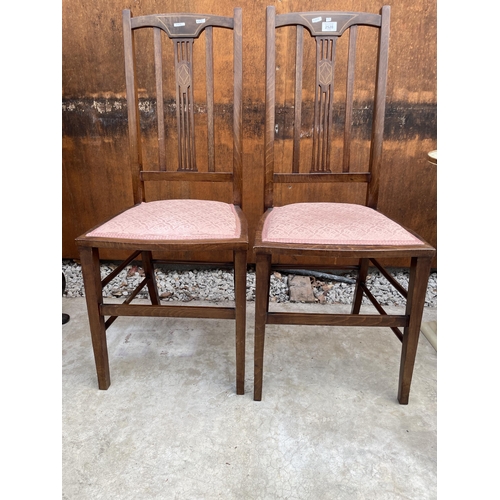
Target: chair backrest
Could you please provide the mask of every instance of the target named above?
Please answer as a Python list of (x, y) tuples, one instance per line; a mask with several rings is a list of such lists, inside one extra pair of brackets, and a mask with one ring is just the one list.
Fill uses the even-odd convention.
[[(242, 20), (241, 9), (235, 8), (233, 17), (198, 14), (171, 13), (131, 17), (130, 10), (123, 10), (123, 24), (130, 155), (133, 179), (134, 203), (145, 201), (145, 181), (183, 181), (232, 183), (232, 202), (241, 206), (242, 158), (242, 39)], [(222, 46), (215, 53), (222, 56), (222, 62), (214, 61), (214, 42), (219, 35)], [(219, 152), (215, 145), (219, 142), (223, 145)], [(217, 92), (219, 83), (223, 88)]]
[[(378, 14), (351, 12), (305, 12), (276, 15), (274, 7), (267, 7), (266, 55), (265, 208), (273, 207), (273, 193), (279, 183), (287, 184), (317, 182), (363, 183), (367, 186), (365, 204), (373, 208), (377, 207), (384, 124), (388, 53), (390, 6), (384, 6)], [(362, 56), (362, 88), (356, 88), (355, 73), (358, 80), (357, 53), (360, 39), (364, 42)], [(353, 145), (357, 137), (362, 144), (353, 153)], [(277, 87), (286, 96), (277, 102)], [(363, 133), (357, 129), (366, 124), (369, 130)], [(371, 71), (372, 76), (366, 77), (365, 70)], [(295, 49), (290, 48), (295, 42)]]

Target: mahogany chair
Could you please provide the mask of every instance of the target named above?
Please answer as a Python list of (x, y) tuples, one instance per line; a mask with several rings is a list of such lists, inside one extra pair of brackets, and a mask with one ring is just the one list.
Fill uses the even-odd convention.
[[(276, 15), (274, 6), (267, 9), (266, 59), (265, 198), (265, 211), (257, 230), (254, 249), (256, 253), (256, 295), (254, 385), (254, 400), (262, 400), (262, 391), (265, 329), (267, 324), (390, 327), (402, 343), (398, 401), (407, 405), (431, 262), (436, 250), (414, 233), (377, 211), (381, 173), (388, 57), (390, 6), (384, 6), (378, 14), (351, 12), (305, 12)], [(347, 268), (358, 270), (351, 314), (327, 314), (269, 311), (270, 272), (285, 258), (303, 269), (309, 262), (320, 261), (324, 268)], [(405, 314), (387, 314), (364, 283), (371, 262), (407, 300)], [(402, 259), (410, 265), (409, 289), (405, 290), (380, 264), (383, 258)], [(371, 301), (379, 314), (360, 313), (363, 295)], [(357, 54), (365, 59), (360, 67), (356, 66), (356, 48), (365, 40), (367, 52)], [(304, 183), (320, 183), (307, 189), (307, 202), (298, 202)], [(346, 203), (338, 201), (341, 196), (361, 196), (360, 203)], [(363, 70), (361, 92), (355, 85), (361, 66)], [(357, 129), (366, 121), (369, 129), (364, 137)], [(363, 118), (367, 107), (374, 113), (370, 119)], [(371, 68), (373, 72), (372, 81), (363, 74)], [(370, 82), (372, 97), (368, 100), (368, 87), (366, 82)], [(345, 104), (337, 104), (339, 94)], [(280, 101), (279, 89), (286, 94)], [(345, 83), (340, 87), (338, 82), (342, 77)], [(319, 198), (310, 201), (311, 193)], [(336, 85), (334, 100), (334, 76)]]
[[(80, 255), (99, 389), (107, 389), (111, 383), (105, 330), (120, 316), (138, 316), (235, 319), (236, 341), (236, 393), (244, 394), (246, 285), (247, 223), (241, 208), (242, 176), (242, 9), (236, 8), (233, 17), (179, 13), (157, 14), (132, 17), (129, 10), (123, 10), (123, 25), (130, 154), (134, 205), (77, 238)], [(197, 254), (212, 256), (217, 264), (226, 255), (234, 269), (235, 307), (174, 305), (161, 304), (157, 288), (154, 269), (160, 259), (153, 258), (155, 252), (168, 262), (193, 261)], [(122, 304), (104, 303), (103, 288), (129, 264), (140, 258), (146, 275), (138, 287)], [(99, 253), (102, 248), (132, 252), (115, 271), (101, 280)], [(146, 285), (152, 304), (130, 303)], [(223, 50), (213, 51), (216, 43), (223, 45)], [(225, 59), (219, 63), (218, 54)]]

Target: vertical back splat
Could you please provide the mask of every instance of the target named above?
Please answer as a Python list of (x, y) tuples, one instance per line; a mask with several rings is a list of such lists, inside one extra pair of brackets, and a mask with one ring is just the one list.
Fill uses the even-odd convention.
[(313, 137), (313, 149), (312, 156), (311, 173), (320, 172), (331, 172), (330, 165), (330, 154), (333, 129), (333, 104), (334, 62), (337, 37), (330, 36), (324, 37), (317, 36), (316, 39), (316, 82)]
[(179, 134), (178, 135), (179, 163), (178, 171), (197, 171), (195, 149), (194, 122), (193, 74), (192, 72), (193, 50), (193, 38), (186, 39), (174, 39), (174, 49), (176, 84), (177, 88), (176, 97), (177, 121)]

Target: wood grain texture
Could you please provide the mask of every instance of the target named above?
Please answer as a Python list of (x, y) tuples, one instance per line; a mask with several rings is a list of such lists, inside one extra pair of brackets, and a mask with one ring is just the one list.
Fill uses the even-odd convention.
[(162, 47), (161, 30), (158, 28), (154, 28), (154, 45), (155, 67), (156, 89), (157, 122), (158, 134), (158, 160), (159, 168), (162, 172), (166, 170), (166, 166), (165, 133), (163, 87), (163, 72)]
[(398, 316), (389, 316), (363, 315), (359, 314), (354, 317), (349, 314), (337, 314), (333, 315), (325, 314), (285, 313), (272, 312), (267, 314), (267, 324), (311, 325), (334, 326), (360, 326), (358, 327), (369, 326), (388, 327), (395, 326), (407, 326), (408, 322), (408, 318), (404, 315)]
[(142, 316), (159, 317), (199, 318), (228, 319), (236, 319), (235, 308), (223, 307), (201, 306), (178, 306), (162, 305), (156, 306), (142, 305), (106, 304), (101, 306), (101, 314), (108, 316), (125, 316), (138, 317)]
[(355, 68), (357, 36), (357, 25), (351, 27), (349, 34), (348, 65), (346, 83), (346, 105), (345, 114), (344, 133), (343, 158), (342, 169), (344, 173), (349, 172), (350, 168), (350, 154), (352, 130), (354, 89)]
[(100, 305), (103, 301), (99, 261), (99, 253), (97, 249), (87, 248), (83, 248), (80, 254), (82, 265), (82, 272), (84, 283), (86, 293), (85, 293), (90, 325), (93, 350), (96, 367), (99, 389), (104, 390), (108, 389), (110, 384), (110, 376), (107, 345), (106, 338), (106, 329), (104, 317), (99, 310)]

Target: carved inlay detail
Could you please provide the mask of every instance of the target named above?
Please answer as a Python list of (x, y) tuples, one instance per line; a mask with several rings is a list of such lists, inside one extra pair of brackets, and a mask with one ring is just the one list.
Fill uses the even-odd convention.
[(333, 66), (331, 60), (324, 59), (319, 62), (319, 82), (322, 86), (326, 86), (331, 84), (333, 80)]
[(178, 66), (177, 77), (177, 81), (178, 85), (184, 89), (190, 86), (191, 82), (191, 73), (189, 63), (185, 61), (181, 61)]

